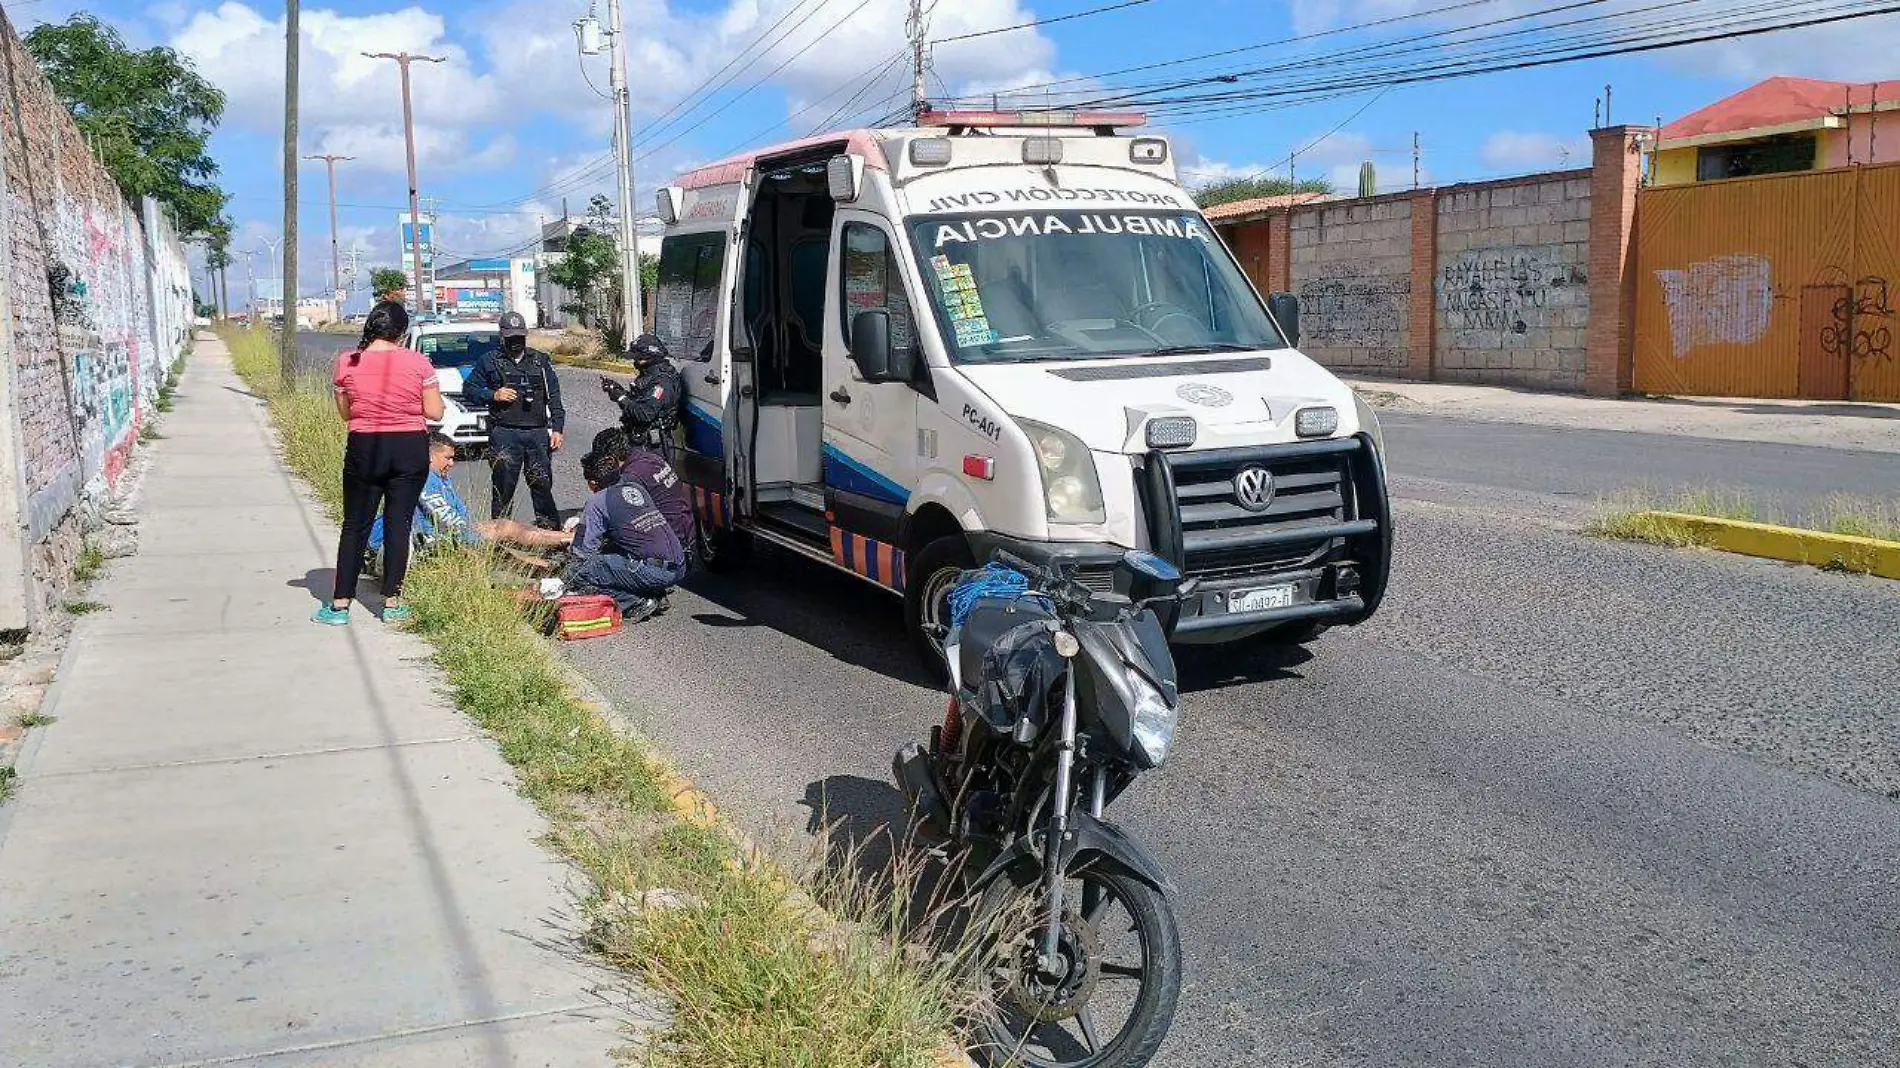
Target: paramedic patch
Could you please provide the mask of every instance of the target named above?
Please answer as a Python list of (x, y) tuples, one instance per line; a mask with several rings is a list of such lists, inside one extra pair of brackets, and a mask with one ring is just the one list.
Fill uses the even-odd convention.
[(1203, 383), (1189, 382), (1178, 386), (1175, 392), (1180, 399), (1192, 404), (1208, 407), (1223, 407), (1232, 402), (1232, 394), (1222, 388)]
[(1208, 240), (1207, 228), (1198, 218), (1177, 215), (1065, 212), (1064, 213), (981, 216), (965, 220), (946, 220), (935, 224), (933, 247), (939, 249), (958, 243), (971, 243), (1013, 237), (1065, 234), (1076, 235), (1126, 235)]

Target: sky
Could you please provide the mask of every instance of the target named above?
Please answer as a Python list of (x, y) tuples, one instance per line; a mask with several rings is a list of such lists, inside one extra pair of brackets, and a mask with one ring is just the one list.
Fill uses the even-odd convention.
[[(413, 68), (421, 193), (436, 202), (441, 258), (504, 254), (530, 243), (542, 221), (584, 211), (592, 193), (612, 193), (607, 59), (579, 57), (571, 23), (589, 13), (588, 0), (308, 1), (302, 10), (300, 153), (354, 156), (336, 167), (340, 247), (363, 266), (394, 265), (407, 191), (396, 64), (360, 53), (412, 51), (446, 59)], [(1362, 160), (1372, 160), (1382, 191), (1412, 185), (1416, 134), (1420, 180), (1436, 184), (1588, 165), (1590, 128), (1607, 84), (1615, 123), (1668, 121), (1772, 75), (1900, 81), (1900, 16), (1891, 15), (1685, 48), (1415, 85), (1390, 85), (1286, 108), (1249, 107), (1162, 120), (1188, 184), (1265, 172), (1321, 177), (1353, 190)], [(886, 116), (908, 93), (904, 0), (628, 0), (637, 208), (648, 211), (654, 187), (676, 173), (740, 150)], [(929, 0), (930, 94), (971, 96), (1031, 86), (1024, 100), (1062, 102), (1056, 93), (1136, 80), (1200, 76), (1288, 61), (1320, 59), (1376, 43), (1558, 5), (1564, 0), (1474, 0), (1434, 16), (1456, 0), (1143, 0), (1100, 14), (954, 42), (943, 39), (1105, 6), (1110, 0)], [(262, 251), (282, 234), (283, 8), (250, 0), (33, 0), (6, 8), (21, 30), (85, 9), (117, 27), (133, 45), (175, 47), (228, 95), (226, 114), (211, 143), (238, 230), (233, 249)], [(301, 287), (306, 295), (327, 291), (331, 266), (324, 166), (310, 161), (300, 168)], [(1117, 78), (1103, 73), (1257, 45), (1247, 52)], [(1675, 9), (1760, 8), (1762, 0), (1694, 0)], [(1595, 0), (1577, 7), (1653, 8), (1660, 0)], [(750, 43), (770, 44), (730, 62)], [(1790, 6), (1843, 0), (1785, 0)]]

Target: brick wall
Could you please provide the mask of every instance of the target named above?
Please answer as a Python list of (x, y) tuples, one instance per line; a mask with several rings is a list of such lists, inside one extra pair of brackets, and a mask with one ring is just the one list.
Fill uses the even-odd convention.
[(1436, 377), (1441, 380), (1479, 382), (1573, 391), (1584, 388), (1590, 307), (1588, 283), (1591, 189), (1587, 171), (1438, 190), (1434, 283)]
[(0, 618), (0, 628), (30, 625), (61, 599), (87, 528), (118, 482), (167, 370), (180, 351), (191, 312), (183, 246), (153, 206), (131, 204), (100, 165), (10, 26), (0, 27), (0, 131), (4, 176), (4, 235), (8, 250), (5, 396), (11, 415), (0, 431), (16, 460), (17, 484), (0, 496), (0, 520), (24, 529), (24, 561), (0, 560), (0, 584), (24, 583), (25, 619)]
[(1291, 290), (1301, 299), (1301, 351), (1334, 369), (1399, 375), (1407, 365), (1411, 333), (1410, 322), (1412, 243), (1411, 201), (1405, 197), (1389, 197), (1295, 208), (1287, 221)]

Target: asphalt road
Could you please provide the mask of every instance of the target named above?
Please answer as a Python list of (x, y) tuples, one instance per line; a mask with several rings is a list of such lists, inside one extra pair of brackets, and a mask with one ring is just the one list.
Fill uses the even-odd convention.
[[(1176, 756), (1120, 802), (1114, 815), (1152, 846), (1177, 881), (1188, 978), (1176, 1027), (1157, 1064), (1210, 1065), (1893, 1065), (1900, 1038), (1900, 661), (1900, 586), (1714, 554), (1594, 541), (1575, 532), (1576, 503), (1597, 491), (1576, 464), (1620, 462), (1690, 484), (1757, 479), (1765, 491), (1829, 493), (1828, 472), (1867, 472), (1892, 459), (1848, 455), (1812, 469), (1785, 447), (1553, 431), (1402, 416), (1390, 422), (1400, 538), (1394, 590), (1375, 621), (1281, 654), (1183, 652), (1186, 712)], [(914, 670), (895, 599), (827, 569), (767, 552), (743, 575), (694, 577), (666, 616), (610, 641), (576, 643), (563, 651), (714, 794), (756, 828), (795, 837), (827, 818), (857, 836), (901, 814), (888, 757), (941, 715), (942, 699)], [(590, 374), (566, 374), (575, 453), (610, 414)], [(564, 505), (580, 503), (570, 463), (560, 464)], [(468, 463), (459, 472), (472, 485), (486, 472)]]

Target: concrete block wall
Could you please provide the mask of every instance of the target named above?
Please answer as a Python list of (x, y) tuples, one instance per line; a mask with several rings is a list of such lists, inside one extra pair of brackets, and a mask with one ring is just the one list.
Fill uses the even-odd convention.
[(1437, 379), (1574, 391), (1584, 389), (1590, 307), (1588, 286), (1591, 186), (1586, 171), (1438, 190), (1436, 240), (1430, 250), (1434, 263), (1435, 371)]
[(0, 630), (32, 626), (52, 612), (63, 597), (87, 530), (117, 486), (168, 369), (180, 353), (192, 312), (183, 245), (154, 205), (130, 203), (98, 161), (11, 27), (0, 26), (0, 75), (6, 82), (0, 105), (0, 234), (7, 241), (8, 269), (0, 299), (0, 401), (8, 409), (0, 423)]
[(1406, 366), (1411, 343), (1410, 309), (1412, 289), (1412, 202), (1407, 196), (1337, 202), (1295, 209), (1287, 222), (1291, 290), (1301, 299), (1301, 350), (1330, 367), (1354, 372), (1400, 374)]
[(1342, 373), (1509, 385), (1540, 389), (1612, 394), (1630, 389), (1635, 289), (1631, 252), (1640, 175), (1639, 130), (1617, 127), (1591, 132), (1596, 151), (1589, 168), (1259, 211), (1222, 220), (1219, 231), (1261, 293), (1288, 290), (1301, 297), (1302, 352)]

